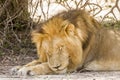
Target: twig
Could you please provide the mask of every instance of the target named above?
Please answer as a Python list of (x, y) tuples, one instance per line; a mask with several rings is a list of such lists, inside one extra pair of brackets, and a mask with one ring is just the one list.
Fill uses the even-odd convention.
[[(102, 7), (100, 5), (93, 3), (88, 3), (88, 5), (94, 5), (98, 7), (99, 7), (100, 10), (93, 15), (94, 16), (95, 16), (101, 12), (102, 11)], [(94, 11), (99, 8), (94, 8), (96, 9), (93, 9), (89, 12)]]
[(46, 19), (46, 15), (43, 9), (43, 2), (44, 1), (40, 0), (40, 6), (42, 13), (44, 17), (44, 19)]
[(0, 10), (0, 17), (1, 17), (5, 10), (9, 5), (11, 2), (11, 0), (6, 0), (1, 9)]
[(87, 4), (88, 6), (89, 1), (90, 0), (88, 0), (79, 8), (85, 8), (86, 6)]
[(35, 7), (32, 17), (34, 17), (38, 7), (39, 3), (39, 1), (38, 1)]
[(107, 14), (103, 17), (102, 22), (110, 13), (113, 14), (113, 15), (117, 21), (117, 19), (115, 15), (113, 10), (116, 8), (117, 8), (120, 13), (120, 9), (118, 5), (119, 0), (116, 0), (116, 3), (115, 4)]
[(48, 0), (48, 4), (47, 13), (46, 12), (47, 16), (47, 20), (48, 19), (50, 6), (51, 4), (50, 0)]
[[(2, 22), (0, 24), (7, 22), (8, 23), (12, 21), (12, 20), (16, 18), (22, 14), (22, 8), (19, 8), (19, 10), (16, 10), (18, 11), (11, 16), (7, 17), (7, 19), (6, 19)], [(9, 14), (9, 12), (6, 13)]]

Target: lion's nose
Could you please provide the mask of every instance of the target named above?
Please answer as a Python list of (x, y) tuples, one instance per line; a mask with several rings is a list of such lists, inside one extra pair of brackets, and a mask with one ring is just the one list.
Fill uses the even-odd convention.
[(62, 65), (58, 65), (54, 67), (53, 68), (57, 69)]

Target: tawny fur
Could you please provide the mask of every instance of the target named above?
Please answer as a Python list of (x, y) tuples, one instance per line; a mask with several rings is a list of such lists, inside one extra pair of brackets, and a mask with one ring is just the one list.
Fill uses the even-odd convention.
[[(24, 73), (26, 74), (29, 71), (30, 76), (31, 75), (48, 74), (55, 74), (71, 72), (78, 70), (76, 69), (96, 70), (100, 70), (98, 71), (105, 70), (120, 70), (120, 57), (119, 59), (120, 53), (120, 31), (116, 30), (108, 29), (103, 28), (97, 21), (83, 10), (70, 10), (72, 11), (64, 12), (63, 12), (54, 16), (50, 19), (46, 21), (40, 26), (35, 30), (32, 33), (32, 41), (36, 44), (37, 50), (38, 55), (39, 59), (32, 62), (26, 65), (19, 69), (18, 68), (18, 73), (24, 75)], [(26, 73), (24, 71), (27, 68)], [(42, 69), (45, 68), (45, 70)], [(22, 68), (25, 67), (24, 69)]]

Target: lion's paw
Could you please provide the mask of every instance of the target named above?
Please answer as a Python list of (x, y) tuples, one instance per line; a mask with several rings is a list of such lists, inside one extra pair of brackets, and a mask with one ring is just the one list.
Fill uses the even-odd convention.
[(22, 76), (24, 76), (28, 75), (30, 70), (26, 67), (23, 67), (17, 71), (17, 75)]
[(11, 69), (9, 70), (11, 71), (9, 71), (11, 75), (17, 75), (18, 70), (22, 67), (20, 66), (16, 66)]
[(12, 68), (10, 72), (11, 72), (12, 75), (25, 76), (32, 76), (36, 75), (34, 71), (33, 72), (32, 67), (21, 67), (17, 66), (13, 68)]

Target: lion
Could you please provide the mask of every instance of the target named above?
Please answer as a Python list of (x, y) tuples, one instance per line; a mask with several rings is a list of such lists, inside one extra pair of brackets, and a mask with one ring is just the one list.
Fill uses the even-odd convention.
[(81, 70), (101, 71), (103, 71), (120, 70), (120, 34), (119, 30), (108, 29), (103, 27), (100, 23), (91, 16), (84, 10), (68, 10), (70, 11), (65, 11), (56, 15), (40, 24), (36, 29), (32, 31), (32, 39), (33, 43), (35, 43), (37, 49), (37, 53), (39, 58), (38, 60), (35, 60), (23, 66), (19, 66), (12, 68), (12, 74), (25, 75), (36, 75), (55, 74), (59, 74), (70, 73), (78, 70), (83, 71)]

